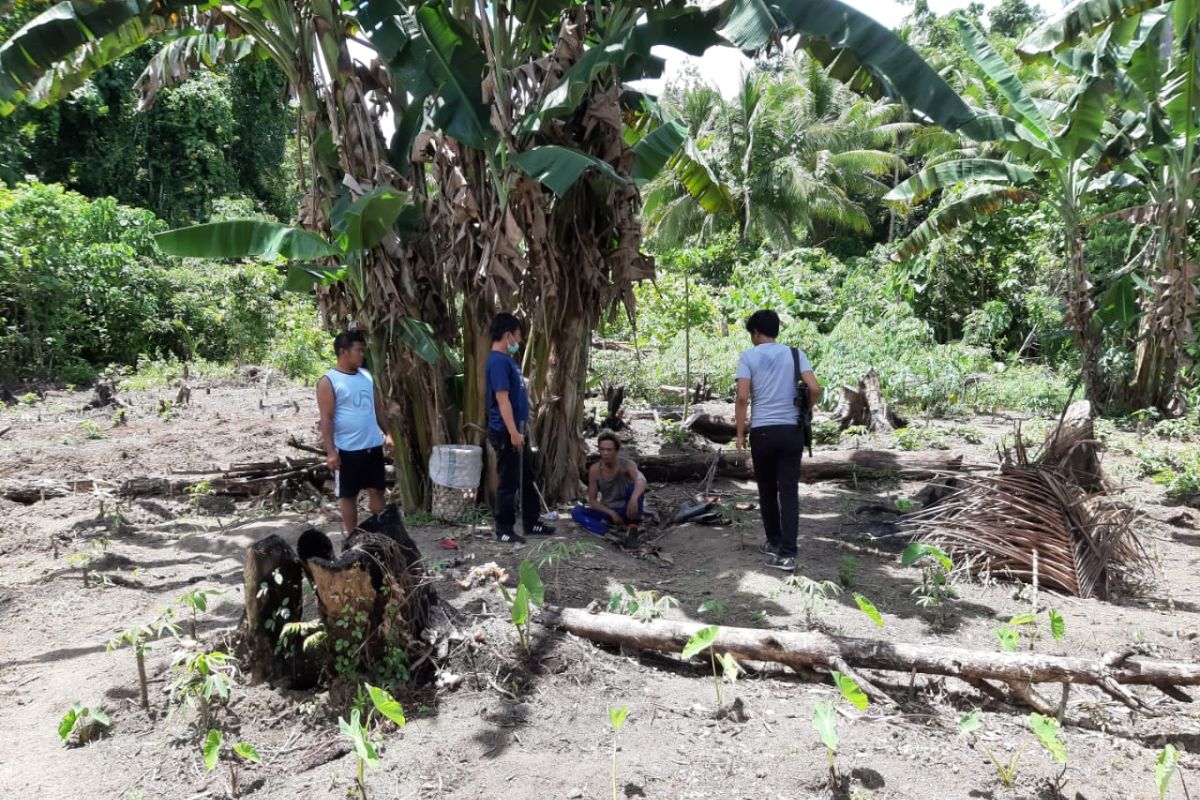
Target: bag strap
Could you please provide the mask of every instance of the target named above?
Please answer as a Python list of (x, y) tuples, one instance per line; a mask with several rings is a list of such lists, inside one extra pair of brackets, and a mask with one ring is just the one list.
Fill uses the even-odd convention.
[(799, 356), (798, 348), (794, 347), (790, 347), (794, 370), (794, 384), (798, 391), (801, 379)]

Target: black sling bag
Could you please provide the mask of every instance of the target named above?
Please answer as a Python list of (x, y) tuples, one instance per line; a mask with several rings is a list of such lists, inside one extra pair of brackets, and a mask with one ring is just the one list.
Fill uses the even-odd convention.
[(809, 389), (806, 382), (802, 379), (800, 367), (798, 348), (790, 347), (794, 369), (794, 379), (796, 390), (795, 404), (798, 410), (798, 423), (801, 429), (802, 441), (802, 448), (807, 448), (808, 454), (812, 457), (812, 407)]

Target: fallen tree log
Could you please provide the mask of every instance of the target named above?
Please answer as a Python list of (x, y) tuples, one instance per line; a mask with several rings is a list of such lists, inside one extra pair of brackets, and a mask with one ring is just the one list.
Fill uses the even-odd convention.
[(704, 437), (717, 444), (726, 444), (734, 440), (736, 433), (736, 425), (723, 417), (705, 413), (695, 413), (682, 423), (683, 428)]
[[(824, 451), (812, 458), (803, 458), (801, 478), (807, 482), (896, 475), (915, 480), (926, 480), (947, 472), (957, 472), (970, 467), (964, 467), (961, 455), (868, 450)], [(754, 478), (749, 457), (738, 458), (734, 452), (727, 451), (719, 454), (702, 452), (673, 455), (631, 455), (650, 482), (677, 482), (705, 478), (716, 454), (718, 460), (717, 473), (719, 477), (742, 479)], [(587, 461), (589, 466), (598, 459), (598, 454), (590, 454)]]
[[(1177, 686), (1200, 685), (1200, 663), (1174, 662), (1134, 658), (1127, 652), (1089, 659), (1030, 653), (1010, 653), (837, 636), (816, 632), (803, 633), (721, 626), (712, 647), (716, 653), (727, 652), (738, 658), (778, 663), (803, 671), (814, 667), (837, 670), (839, 663), (854, 668), (952, 676), (968, 682), (995, 680), (1011, 684), (1066, 683), (1095, 685), (1113, 695), (1113, 685), (1149, 685), (1163, 688), (1168, 694)], [(644, 650), (681, 652), (690, 637), (706, 625), (698, 623), (661, 619), (643, 622), (628, 616), (582, 609), (549, 607), (540, 611), (538, 619), (545, 626), (558, 628), (591, 641)]]

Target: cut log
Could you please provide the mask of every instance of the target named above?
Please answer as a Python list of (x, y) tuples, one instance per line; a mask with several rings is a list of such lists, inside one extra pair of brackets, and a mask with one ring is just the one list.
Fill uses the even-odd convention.
[(723, 417), (705, 413), (695, 413), (682, 423), (683, 428), (700, 435), (717, 444), (726, 444), (734, 440), (736, 436), (736, 425)]
[[(839, 662), (857, 670), (868, 669), (953, 676), (969, 683), (991, 680), (1020, 685), (1039, 683), (1074, 683), (1105, 687), (1106, 683), (1121, 685), (1147, 685), (1169, 687), (1200, 684), (1200, 663), (1129, 659), (1113, 665), (1101, 659), (1062, 657), (1033, 653), (1015, 653), (972, 650), (934, 645), (920, 645), (883, 640), (834, 636), (819, 632), (802, 633), (721, 626), (712, 647), (717, 653), (728, 652), (737, 658), (779, 663), (798, 669), (819, 668), (836, 669)], [(617, 645), (628, 649), (679, 652), (704, 624), (662, 619), (644, 622), (622, 615), (571, 608), (547, 608), (539, 613), (539, 622), (596, 642)]]
[(115, 382), (111, 380), (101, 380), (95, 384), (92, 398), (84, 407), (88, 409), (97, 409), (111, 406), (123, 409), (126, 405), (117, 395)]
[(9, 500), (25, 504), (31, 504), (49, 498), (65, 496), (73, 491), (72, 485), (65, 481), (46, 478), (10, 480), (0, 482), (0, 495)]
[(280, 537), (272, 534), (256, 542), (247, 549), (244, 564), (244, 597), (246, 612), (246, 633), (244, 641), (247, 648), (252, 677), (257, 681), (287, 678), (294, 681), (297, 676), (301, 654), (299, 637), (292, 637), (283, 648), (279, 646), (282, 629), (287, 622), (300, 619), (302, 611), (302, 565), (292, 547)]
[[(824, 451), (812, 458), (802, 459), (801, 478), (807, 482), (897, 475), (911, 480), (926, 480), (946, 473), (964, 470), (962, 456), (933, 453), (863, 450)], [(650, 482), (677, 482), (706, 478), (715, 454), (699, 452), (676, 455), (630, 455)], [(739, 460), (733, 452), (722, 452), (718, 457), (717, 474), (720, 478), (753, 479), (753, 471), (749, 458)], [(589, 466), (598, 459), (598, 454), (589, 454), (587, 461)]]

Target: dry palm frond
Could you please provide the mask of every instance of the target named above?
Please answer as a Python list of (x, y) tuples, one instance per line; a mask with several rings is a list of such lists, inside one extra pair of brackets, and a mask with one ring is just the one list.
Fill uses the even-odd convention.
[(1105, 482), (1091, 439), (1091, 421), (1086, 406), (1077, 404), (1064, 415), (1064, 422), (1048, 435), (1036, 462), (1030, 462), (1018, 431), (1013, 451), (1002, 452), (1003, 464), (996, 474), (974, 478), (958, 477), (958, 489), (939, 503), (912, 516), (906, 526), (915, 538), (937, 542), (970, 571), (1006, 574), (1017, 579), (1032, 580), (1035, 568), (1041, 585), (1082, 597), (1105, 596), (1118, 572), (1129, 578), (1144, 572), (1150, 560), (1132, 531), (1135, 510), (1107, 495)]

